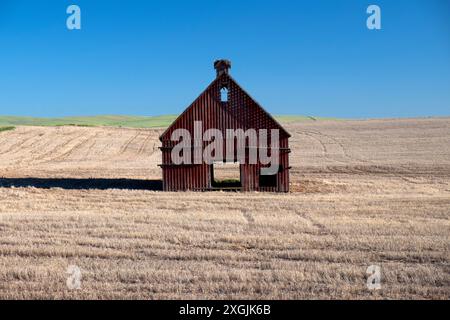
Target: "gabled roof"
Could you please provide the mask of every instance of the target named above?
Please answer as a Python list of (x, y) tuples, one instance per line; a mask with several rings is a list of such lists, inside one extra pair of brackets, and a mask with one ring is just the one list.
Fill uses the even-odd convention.
[[(217, 77), (182, 114), (180, 114), (177, 118), (160, 136), (160, 140), (163, 140), (164, 136), (170, 131), (172, 127), (176, 126), (181, 119), (197, 104), (197, 102), (206, 96), (213, 99), (215, 104), (220, 105), (226, 113), (236, 120), (240, 124), (243, 129), (280, 129), (280, 135), (290, 137), (291, 135), (282, 127), (280, 123), (276, 120), (254, 99), (227, 73), (224, 73)], [(220, 101), (220, 90), (222, 87), (226, 86), (230, 93), (230, 100), (225, 104)]]
[[(282, 133), (289, 137), (291, 137), (291, 136), (283, 126), (268, 112), (244, 89), (238, 84), (236, 80), (229, 75), (228, 74), (223, 76), (227, 77), (242, 93), (242, 94), (246, 95), (253, 105), (256, 107), (257, 111), (262, 112), (262, 116), (267, 118), (267, 120), (273, 123), (274, 127), (279, 129)], [(254, 127), (256, 129), (262, 129), (264, 128), (260, 128)]]

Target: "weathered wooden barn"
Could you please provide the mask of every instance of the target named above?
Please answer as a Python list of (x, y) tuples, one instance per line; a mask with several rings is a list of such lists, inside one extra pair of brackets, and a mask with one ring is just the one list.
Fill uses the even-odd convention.
[[(268, 176), (262, 172), (267, 165), (259, 162), (252, 164), (248, 162), (243, 163), (239, 162), (240, 181), (233, 187), (238, 190), (250, 191), (289, 192), (289, 155), (290, 151), (288, 141), (290, 134), (243, 89), (238, 84), (230, 75), (231, 62), (227, 60), (218, 60), (214, 64), (217, 74), (216, 78), (207, 88), (173, 123), (160, 137), (161, 143), (162, 158), (163, 190), (168, 191), (184, 191), (188, 190), (197, 191), (213, 190), (219, 188), (215, 184), (213, 164), (201, 163), (175, 164), (172, 159), (171, 154), (174, 147), (180, 141), (171, 141), (172, 133), (177, 129), (185, 129), (194, 136), (194, 121), (202, 121), (202, 133), (211, 128), (215, 128), (224, 132), (228, 129), (256, 130), (265, 129), (278, 129), (279, 135), (277, 150), (279, 158), (279, 167), (276, 173)], [(247, 152), (252, 148), (259, 148), (259, 145), (247, 145), (249, 141), (245, 140)], [(272, 153), (274, 148), (269, 137), (267, 150)], [(230, 162), (229, 159), (223, 159), (223, 162)], [(238, 162), (236, 154), (233, 161)], [(194, 140), (190, 146), (194, 148)], [(203, 148), (206, 143), (202, 142)]]

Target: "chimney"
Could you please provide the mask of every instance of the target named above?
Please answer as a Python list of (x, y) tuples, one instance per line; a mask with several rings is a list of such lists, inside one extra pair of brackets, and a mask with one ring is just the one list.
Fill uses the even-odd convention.
[(217, 78), (223, 75), (224, 74), (228, 74), (231, 67), (231, 61), (223, 59), (221, 60), (216, 60), (214, 63), (214, 67), (216, 70), (217, 74)]

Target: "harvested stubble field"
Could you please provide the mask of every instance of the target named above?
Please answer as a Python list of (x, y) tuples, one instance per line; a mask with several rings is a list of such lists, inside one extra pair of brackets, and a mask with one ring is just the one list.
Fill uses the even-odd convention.
[[(220, 298), (292, 299), (401, 298), (449, 299), (450, 292), (450, 119), (431, 119), (346, 121), (304, 121), (285, 124), (293, 136), (291, 140), (291, 194), (281, 194), (213, 192), (209, 193), (165, 193), (157, 191), (161, 174), (157, 165), (160, 161), (158, 134), (163, 130), (151, 129), (57, 127), (21, 127), (0, 133), (0, 291), (0, 298), (14, 299), (33, 298), (118, 299)], [(366, 268), (371, 265), (381, 266), (381, 290), (369, 291), (366, 285)], [(68, 265), (77, 265), (82, 271), (81, 290), (69, 290), (66, 284)]]

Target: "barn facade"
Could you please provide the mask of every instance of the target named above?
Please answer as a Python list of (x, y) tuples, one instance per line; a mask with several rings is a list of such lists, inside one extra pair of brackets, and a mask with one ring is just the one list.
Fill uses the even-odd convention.
[[(213, 163), (193, 161), (176, 162), (173, 158), (173, 149), (185, 139), (174, 139), (174, 134), (179, 130), (190, 134), (195, 138), (184, 141), (184, 152), (190, 161), (198, 148), (206, 148), (208, 142), (198, 136), (198, 126), (200, 122), (202, 135), (210, 129), (216, 129), (224, 133), (223, 157), (215, 160), (221, 162), (233, 162), (238, 164), (240, 178), (238, 184), (234, 184), (233, 188), (244, 191), (289, 192), (289, 133), (244, 90), (239, 85), (230, 75), (231, 62), (227, 60), (219, 60), (214, 63), (217, 77), (207, 88), (172, 124), (160, 137), (162, 156), (163, 190), (168, 191), (205, 191), (219, 188), (215, 183)], [(275, 155), (278, 162), (276, 171), (267, 173), (268, 164), (259, 160), (252, 162), (250, 158), (250, 152), (257, 152), (259, 156), (265, 153), (271, 156)], [(258, 143), (251, 142), (249, 137), (245, 135), (230, 136), (226, 134), (227, 129), (239, 132), (256, 132)], [(245, 155), (239, 157), (236, 146), (240, 143), (245, 147)], [(261, 147), (262, 134), (264, 130), (270, 134), (266, 137), (267, 147)], [(225, 147), (231, 145), (235, 147), (232, 156), (225, 157), (226, 152)], [(270, 132), (278, 132), (276, 143)]]

